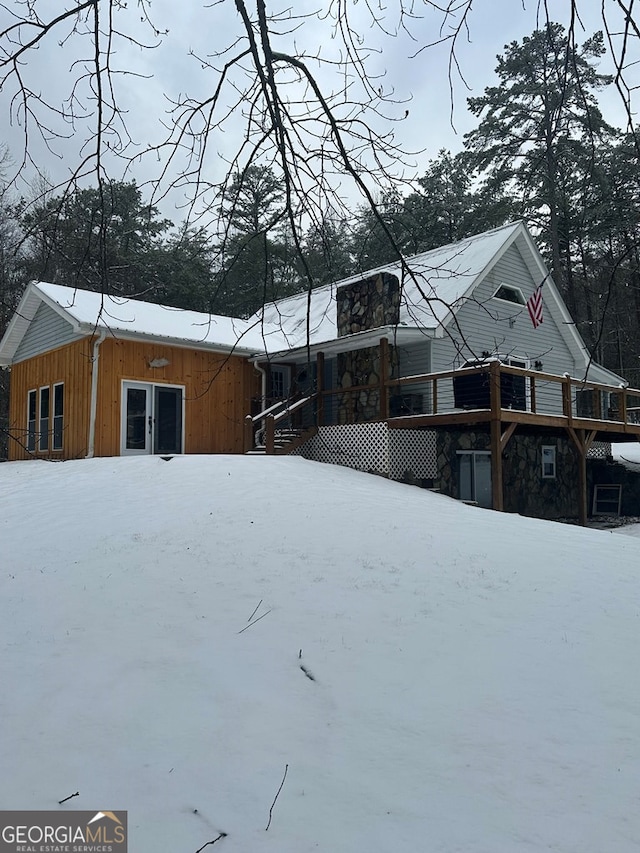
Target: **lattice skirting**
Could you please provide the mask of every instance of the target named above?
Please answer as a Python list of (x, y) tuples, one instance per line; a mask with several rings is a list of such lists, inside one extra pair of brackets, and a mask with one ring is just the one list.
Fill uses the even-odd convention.
[(419, 479), (434, 479), (437, 475), (437, 464), (436, 433), (432, 430), (403, 430), (391, 429), (389, 433), (390, 478), (395, 479), (402, 479), (408, 473)]
[(342, 425), (320, 427), (316, 435), (293, 453), (311, 460), (350, 467), (360, 470), (386, 475), (393, 479), (403, 479), (408, 473), (417, 479), (436, 477), (436, 447), (435, 432), (416, 430), (389, 430), (384, 422)]
[(591, 445), (587, 454), (587, 458), (600, 459), (606, 459), (611, 457), (612, 453), (611, 442), (593, 442)]

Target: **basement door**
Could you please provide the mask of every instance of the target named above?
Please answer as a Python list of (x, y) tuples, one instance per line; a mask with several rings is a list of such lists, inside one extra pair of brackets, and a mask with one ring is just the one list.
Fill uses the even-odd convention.
[(121, 441), (121, 455), (164, 454), (183, 453), (183, 411), (184, 389), (180, 386), (123, 381), (122, 386)]
[(476, 502), (480, 507), (492, 508), (491, 456), (490, 452), (480, 451), (458, 451), (459, 498), (464, 501)]

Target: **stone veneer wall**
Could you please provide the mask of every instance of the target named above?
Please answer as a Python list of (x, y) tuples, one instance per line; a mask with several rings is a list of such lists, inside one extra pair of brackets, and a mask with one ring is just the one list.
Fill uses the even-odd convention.
[(373, 277), (339, 287), (337, 291), (337, 324), (338, 336), (343, 336), (387, 325), (397, 325), (399, 321), (400, 291), (398, 278), (388, 273), (380, 273)]
[[(337, 291), (337, 328), (339, 337), (389, 325), (397, 325), (399, 321), (400, 289), (398, 278), (388, 273), (380, 273), (372, 277), (339, 287)], [(337, 385), (341, 388), (379, 384), (380, 379), (380, 352), (378, 347), (370, 347), (355, 351), (339, 353), (337, 359)], [(364, 423), (376, 420), (380, 417), (380, 394), (377, 388), (338, 395), (338, 424)], [(390, 346), (389, 376), (393, 373), (396, 355)]]
[[(504, 511), (540, 518), (571, 518), (578, 516), (578, 478), (577, 457), (568, 438), (534, 436), (515, 433), (511, 438), (503, 455)], [(442, 493), (459, 498), (457, 451), (464, 450), (490, 451), (490, 436), (487, 432), (451, 431), (439, 430), (437, 434), (437, 461), (438, 475), (434, 483)], [(541, 448), (543, 446), (556, 446), (556, 479), (543, 479), (541, 473)]]
[[(380, 348), (376, 346), (338, 354), (337, 359), (337, 369), (338, 387), (345, 388), (380, 384)], [(371, 422), (380, 418), (380, 395), (378, 387), (366, 390), (338, 395), (338, 424)], [(389, 346), (389, 376), (393, 375), (396, 359), (395, 348)]]

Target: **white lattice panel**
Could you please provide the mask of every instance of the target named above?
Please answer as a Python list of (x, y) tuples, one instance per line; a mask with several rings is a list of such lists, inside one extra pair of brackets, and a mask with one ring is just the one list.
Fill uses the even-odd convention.
[(420, 479), (434, 479), (437, 475), (437, 464), (436, 435), (435, 431), (423, 430), (403, 430), (391, 429), (389, 433), (389, 447), (390, 469), (389, 476), (393, 479), (402, 479), (407, 472)]
[(389, 430), (385, 423), (376, 423), (341, 425), (320, 427), (317, 434), (293, 453), (309, 459), (330, 464), (336, 464), (386, 475), (393, 479), (403, 479), (407, 473), (419, 479), (431, 479), (437, 476), (436, 432), (420, 430)]
[(294, 452), (296, 454), (312, 460), (332, 464), (337, 464), (361, 470), (384, 474), (389, 474), (389, 430), (385, 423), (375, 421), (375, 423), (340, 425), (320, 427), (316, 435)]
[(587, 454), (588, 458), (601, 459), (606, 459), (612, 456), (612, 452), (611, 443), (607, 442), (593, 442)]

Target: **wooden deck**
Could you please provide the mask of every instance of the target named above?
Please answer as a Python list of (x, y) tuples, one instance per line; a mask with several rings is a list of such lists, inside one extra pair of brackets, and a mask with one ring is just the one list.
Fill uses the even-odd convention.
[[(514, 424), (539, 432), (544, 431), (558, 431), (570, 428), (596, 433), (594, 440), (606, 442), (620, 442), (640, 440), (640, 423), (628, 421), (624, 422), (557, 415), (538, 414), (528, 411), (517, 411), (501, 408), (499, 420), (505, 425)], [(479, 410), (442, 412), (440, 413), (390, 417), (387, 422), (390, 429), (411, 429), (487, 425), (491, 423), (492, 414), (490, 409), (477, 409)]]
[(267, 452), (273, 452), (273, 435), (278, 422), (304, 410), (311, 411), (313, 426), (384, 421), (392, 429), (408, 430), (470, 428), (485, 430), (490, 435), (493, 509), (504, 510), (502, 460), (504, 450), (516, 430), (530, 434), (568, 436), (576, 452), (579, 496), (578, 517), (584, 525), (587, 520), (587, 491), (586, 458), (594, 442), (619, 442), (640, 441), (640, 389), (595, 383), (567, 375), (561, 376), (506, 365), (495, 359), (458, 370), (391, 378), (388, 342), (383, 338), (380, 343), (380, 380), (371, 384), (326, 389), (323, 385), (323, 355), (318, 353), (317, 376), (321, 378), (314, 392), (295, 402), (283, 401), (246, 420), (245, 451), (253, 446), (255, 425), (262, 422), (266, 431)]
[[(400, 378), (389, 381), (389, 386), (403, 389), (409, 386), (418, 386), (429, 391), (426, 412), (388, 417), (389, 428), (408, 429), (489, 425), (494, 421), (537, 432), (556, 432), (570, 429), (595, 434), (591, 441), (620, 442), (640, 440), (640, 389), (591, 383), (568, 376), (558, 376), (504, 365), (496, 360), (480, 367)], [(474, 405), (482, 396), (484, 405)], [(467, 382), (456, 391), (456, 383)], [(508, 383), (505, 396), (505, 379)]]

